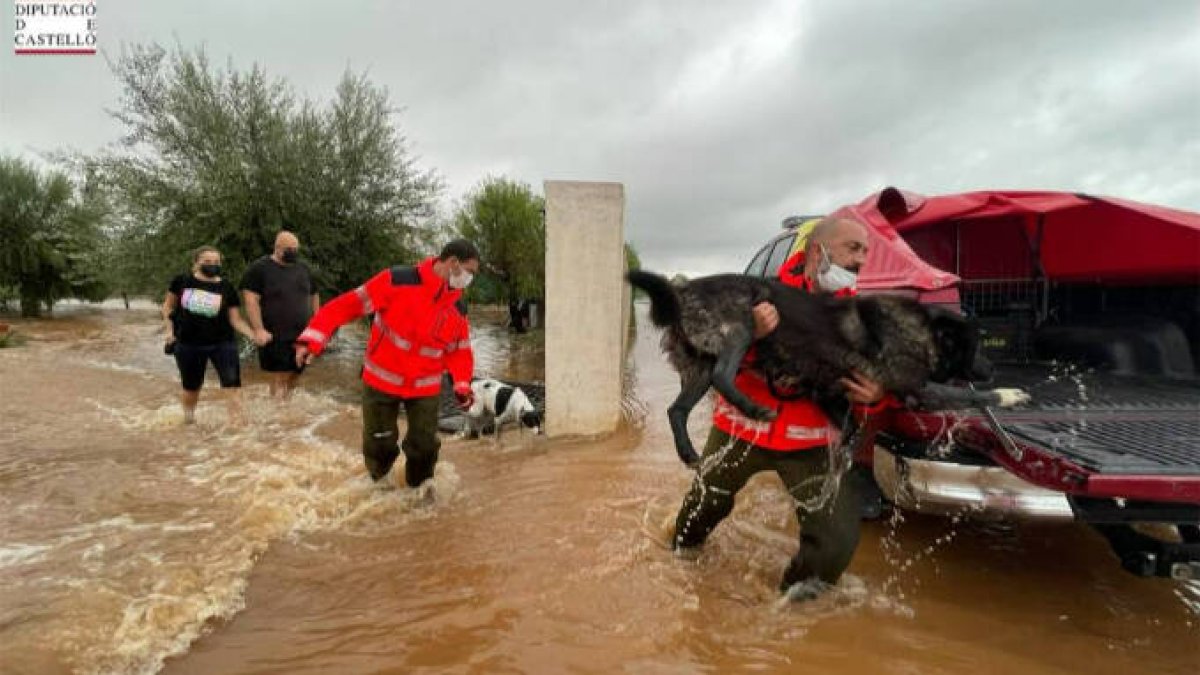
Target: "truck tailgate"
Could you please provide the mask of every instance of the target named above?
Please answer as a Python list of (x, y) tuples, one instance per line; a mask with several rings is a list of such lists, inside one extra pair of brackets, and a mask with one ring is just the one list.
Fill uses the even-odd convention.
[(938, 439), (953, 438), (957, 446), (991, 459), (1021, 478), (1036, 485), (1082, 497), (1119, 498), (1200, 505), (1200, 382), (1150, 378), (1133, 378), (1033, 365), (1000, 367), (993, 387), (1016, 386), (1028, 390), (1034, 398), (1030, 405), (1017, 409), (992, 411), (1013, 442), (1009, 447), (994, 431), (983, 415), (959, 412), (953, 414), (906, 410), (894, 416), (886, 431), (892, 436), (935, 449)]
[(999, 421), (1019, 443), (1032, 445), (1050, 451), (1095, 474), (1154, 476), (1200, 476), (1200, 382), (1160, 379), (1115, 377), (1092, 373), (1057, 374), (1036, 368), (1008, 369), (996, 386), (1022, 386), (1035, 397), (1031, 407), (1012, 411), (996, 411)]

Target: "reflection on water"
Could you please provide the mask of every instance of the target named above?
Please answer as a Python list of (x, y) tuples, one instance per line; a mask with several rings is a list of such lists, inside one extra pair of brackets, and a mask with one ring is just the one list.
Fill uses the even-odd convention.
[[(26, 349), (0, 351), (0, 565), (5, 581), (0, 602), (0, 663), (5, 673), (173, 671), (177, 673), (438, 671), (469, 672), (723, 672), (737, 670), (808, 672), (1193, 672), (1200, 659), (1200, 585), (1136, 578), (1123, 573), (1102, 540), (1085, 527), (986, 524), (901, 514), (865, 525), (863, 542), (849, 573), (834, 591), (809, 604), (781, 603), (775, 585), (797, 542), (792, 506), (774, 476), (756, 476), (696, 562), (679, 561), (664, 547), (662, 524), (671, 521), (690, 479), (672, 449), (664, 413), (679, 384), (657, 351), (657, 331), (642, 329), (632, 346), (638, 400), (626, 401), (640, 423), (604, 442), (557, 443), (514, 434), (501, 445), (446, 439), (432, 490), (369, 485), (361, 466), (356, 385), (361, 332), (343, 330), (342, 347), (310, 369), (296, 398), (282, 407), (266, 400), (263, 377), (247, 364), (247, 426), (227, 427), (220, 403), (206, 387), (196, 427), (183, 427), (173, 399), (178, 384), (171, 360), (161, 355), (153, 310), (78, 310), (55, 320), (20, 324), (34, 338)], [(477, 320), (474, 334), (480, 372), (521, 380), (541, 380), (535, 336), (515, 345), (504, 328)], [(692, 416), (693, 437), (702, 437), (708, 412), (703, 404)]]

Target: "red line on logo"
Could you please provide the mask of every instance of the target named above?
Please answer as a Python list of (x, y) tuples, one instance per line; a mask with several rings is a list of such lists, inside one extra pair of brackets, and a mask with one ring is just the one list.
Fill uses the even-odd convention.
[(23, 50), (19, 49), (14, 51), (16, 55), (95, 55), (96, 49), (84, 50)]

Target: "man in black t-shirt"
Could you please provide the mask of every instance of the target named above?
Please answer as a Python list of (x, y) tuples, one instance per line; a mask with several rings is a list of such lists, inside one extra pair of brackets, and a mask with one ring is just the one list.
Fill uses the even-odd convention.
[(281, 230), (276, 237), (272, 254), (258, 259), (247, 268), (241, 283), (246, 311), (250, 324), (254, 330), (261, 369), (272, 373), (271, 394), (286, 398), (294, 386), (300, 371), (295, 358), (293, 344), (319, 306), (319, 296), (308, 265), (299, 260), (299, 240), (293, 233)]

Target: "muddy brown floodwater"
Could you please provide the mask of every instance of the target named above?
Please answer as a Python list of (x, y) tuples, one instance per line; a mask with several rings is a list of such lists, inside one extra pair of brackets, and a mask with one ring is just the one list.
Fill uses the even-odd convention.
[[(912, 516), (870, 522), (849, 573), (832, 593), (808, 604), (780, 604), (774, 588), (797, 542), (789, 504), (774, 477), (757, 477), (696, 563), (676, 560), (660, 543), (662, 523), (678, 505), (690, 477), (672, 452), (664, 412), (678, 382), (658, 354), (656, 332), (643, 328), (634, 344), (635, 397), (625, 408), (648, 413), (605, 442), (560, 443), (509, 434), (503, 445), (447, 439), (432, 490), (380, 489), (366, 481), (358, 451), (357, 332), (346, 330), (341, 351), (316, 363), (293, 402), (274, 406), (252, 361), (245, 368), (248, 425), (227, 428), (223, 408), (206, 387), (195, 427), (184, 427), (174, 399), (177, 381), (171, 360), (161, 355), (152, 309), (65, 307), (54, 320), (14, 323), (32, 340), (0, 354), (0, 673), (121, 672), (170, 673), (555, 672), (1193, 673), (1200, 669), (1200, 589), (1195, 584), (1134, 578), (1121, 570), (1102, 540), (1083, 526), (988, 525)], [(513, 341), (501, 327), (482, 323), (474, 328), (481, 372), (523, 380), (539, 379), (536, 335)], [(703, 412), (697, 410), (695, 435), (703, 434)]]

